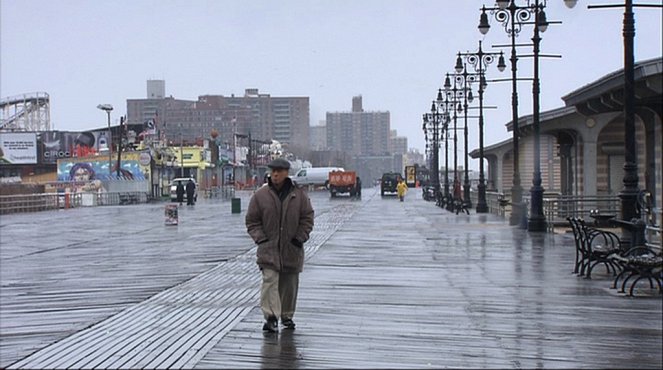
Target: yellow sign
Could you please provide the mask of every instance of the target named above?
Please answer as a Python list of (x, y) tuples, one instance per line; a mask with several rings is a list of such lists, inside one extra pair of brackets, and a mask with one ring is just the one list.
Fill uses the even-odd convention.
[(415, 166), (406, 166), (406, 183), (410, 186), (415, 186), (416, 182), (416, 170)]
[(172, 147), (176, 158), (175, 162), (175, 166), (192, 167), (198, 167), (203, 160), (202, 153), (203, 149), (199, 147), (185, 147), (181, 148), (177, 147)]

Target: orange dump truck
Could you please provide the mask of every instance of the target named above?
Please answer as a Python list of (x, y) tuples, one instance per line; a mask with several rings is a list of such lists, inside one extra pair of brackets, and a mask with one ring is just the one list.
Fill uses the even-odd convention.
[(357, 176), (355, 171), (331, 171), (329, 174), (329, 189), (331, 197), (335, 197), (339, 194), (348, 194), (352, 197), (361, 195), (361, 184), (358, 176)]

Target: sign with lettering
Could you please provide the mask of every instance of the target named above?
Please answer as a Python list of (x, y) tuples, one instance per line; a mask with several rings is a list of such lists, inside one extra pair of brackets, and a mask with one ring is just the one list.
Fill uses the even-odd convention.
[(0, 163), (5, 164), (37, 164), (37, 146), (36, 133), (22, 132), (0, 132)]
[(39, 163), (57, 163), (57, 159), (72, 158), (80, 158), (97, 155), (108, 156), (111, 143), (110, 131), (96, 131), (76, 132), (56, 131), (40, 132), (37, 137)]

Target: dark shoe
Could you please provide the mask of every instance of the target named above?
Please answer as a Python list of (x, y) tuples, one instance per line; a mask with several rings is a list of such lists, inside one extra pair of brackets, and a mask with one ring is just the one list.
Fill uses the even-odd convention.
[(285, 329), (295, 329), (295, 325), (296, 326), (293, 320), (291, 319), (283, 319), (282, 321), (282, 325), (283, 325)]
[(263, 326), (263, 331), (274, 332), (278, 332), (278, 321), (276, 317), (269, 317)]

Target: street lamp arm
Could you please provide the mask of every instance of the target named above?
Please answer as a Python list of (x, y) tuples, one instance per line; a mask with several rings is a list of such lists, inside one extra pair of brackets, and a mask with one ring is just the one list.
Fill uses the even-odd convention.
[[(588, 9), (609, 8), (623, 8), (626, 6), (623, 4), (605, 4), (601, 5), (588, 5), (587, 7)], [(632, 4), (632, 7), (636, 7), (655, 8), (663, 8), (663, 4)]]
[[(556, 54), (538, 54), (539, 59), (540, 58), (544, 57), (549, 58), (562, 58), (562, 55)], [(519, 55), (519, 57), (526, 58), (530, 58), (537, 57), (533, 54), (521, 54), (523, 55)]]
[(516, 43), (512, 45), (510, 44), (495, 44), (491, 45), (491, 47), (496, 48), (503, 48), (522, 47), (533, 47), (533, 43), (520, 44)]
[[(495, 79), (487, 80), (490, 82), (509, 82), (513, 81), (512, 78), (503, 78), (501, 79)], [(517, 76), (516, 81), (531, 81), (534, 79), (531, 77), (518, 77)]]
[[(485, 104), (482, 108), (483, 110), (488, 109), (496, 109), (499, 107), (495, 106), (485, 106)], [(479, 110), (479, 107), (475, 107), (477, 106), (473, 107), (468, 107), (468, 110)], [(479, 118), (477, 115), (476, 117), (472, 117), (475, 118)], [(470, 117), (469, 115), (468, 117)]]
[(529, 22), (533, 15), (534, 9), (531, 7), (518, 7), (512, 6), (507, 9), (491, 11), (498, 22), (501, 23), (508, 35), (514, 34), (518, 36), (522, 29), (522, 26), (526, 24), (533, 24), (533, 22)]
[(485, 73), (486, 68), (495, 61), (495, 57), (498, 56), (498, 64), (497, 66), (500, 71), (502, 71), (506, 68), (504, 57), (502, 51), (496, 52), (489, 52), (483, 51), (482, 47), (482, 43), (483, 42), (479, 41), (479, 47), (477, 52), (472, 52), (458, 53), (458, 59), (460, 60), (461, 56), (470, 64), (474, 67), (474, 69), (477, 73), (481, 74)]
[[(501, 24), (509, 36), (518, 36), (524, 25), (534, 25), (539, 28), (541, 32), (545, 32), (549, 24), (561, 24), (561, 21), (547, 21), (545, 13), (546, 1), (541, 2), (528, 0), (526, 5), (520, 6), (515, 5), (515, 0), (513, 1), (497, 1), (498, 6), (486, 8), (485, 6), (480, 9), (481, 13), (479, 29), (482, 34), (486, 34), (490, 29), (487, 11)], [(567, 7), (572, 8), (576, 5), (577, 0), (564, 0)]]
[(525, 6), (516, 6), (514, 2), (512, 2), (507, 6), (491, 7), (487, 8), (482, 6), (479, 28), (482, 34), (486, 34), (489, 30), (490, 26), (488, 22), (488, 17), (487, 10), (503, 26), (507, 34), (511, 36), (512, 34), (516, 36), (520, 33), (524, 24), (530, 24), (529, 20), (533, 17), (536, 7), (529, 4)]

